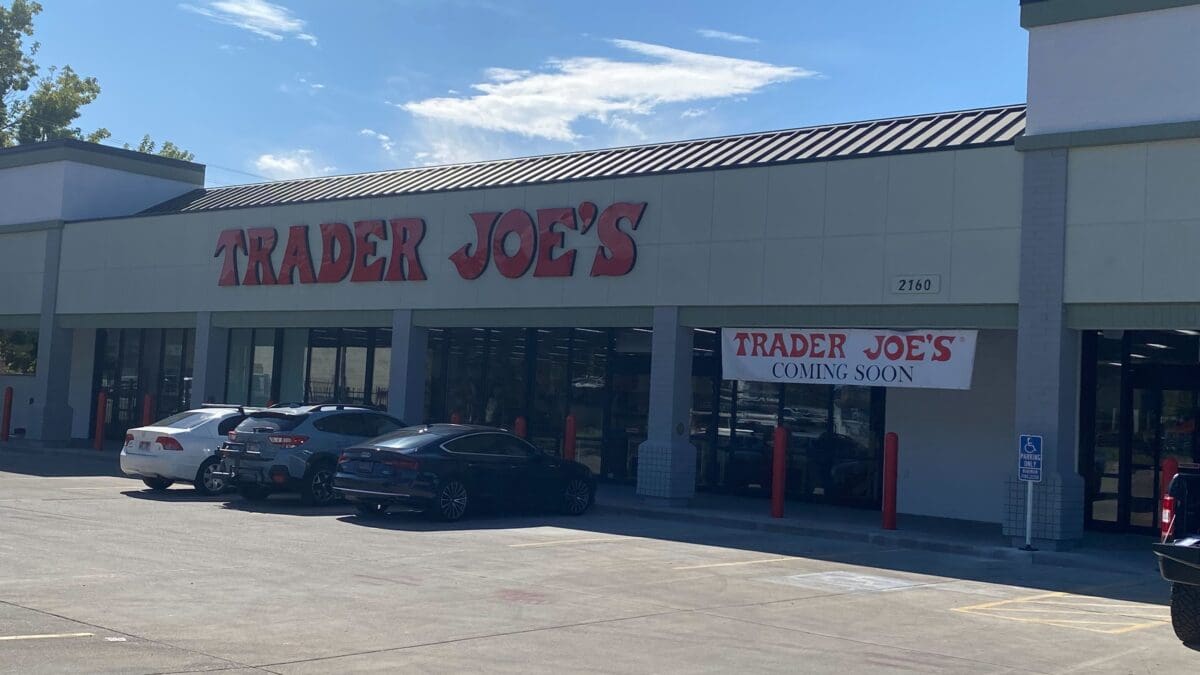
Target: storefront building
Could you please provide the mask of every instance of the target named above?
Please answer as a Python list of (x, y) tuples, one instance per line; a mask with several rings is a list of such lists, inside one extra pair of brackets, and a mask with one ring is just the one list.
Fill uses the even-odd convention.
[[(579, 459), (605, 480), (634, 483), (645, 498), (685, 503), (698, 489), (758, 493), (767, 482), (773, 429), (783, 423), (789, 433), (788, 494), (800, 499), (877, 508), (884, 432), (901, 436), (900, 512), (993, 523), (1009, 535), (1023, 535), (1025, 491), (1017, 476), (1016, 434), (1033, 432), (1046, 438), (1045, 478), (1035, 491), (1035, 537), (1049, 544), (1077, 539), (1085, 527), (1138, 530), (1152, 526), (1158, 463), (1168, 455), (1194, 461), (1200, 390), (1200, 291), (1189, 245), (1200, 233), (1200, 91), (1191, 86), (1200, 3), (1045, 0), (1021, 4), (1030, 39), (1029, 104), (710, 139), (471, 164), (207, 189), (202, 166), (70, 141), (0, 150), (0, 282), (0, 331), (36, 338), (37, 370), (0, 379), (17, 391), (14, 422), (32, 442), (53, 444), (88, 438), (100, 414), (114, 440), (141, 419), (147, 394), (157, 416), (208, 401), (247, 403), (341, 401), (381, 405), (409, 422), (458, 420), (507, 426), (524, 417), (532, 443), (559, 453), (568, 414), (577, 420)], [(749, 352), (831, 359), (855, 329), (878, 338), (879, 367), (777, 371), (778, 382), (735, 376), (723, 354), (739, 330)], [(912, 362), (951, 361), (963, 382), (922, 384)], [(772, 328), (796, 341), (788, 348), (753, 342), (749, 333)], [(1108, 54), (1104, 46), (1133, 40), (1145, 48)], [(970, 340), (970, 357), (948, 351), (952, 340)], [(886, 331), (899, 331), (894, 354), (885, 348)]]

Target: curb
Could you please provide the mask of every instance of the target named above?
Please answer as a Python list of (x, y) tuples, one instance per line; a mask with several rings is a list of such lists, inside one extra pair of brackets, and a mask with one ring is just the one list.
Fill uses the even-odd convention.
[[(831, 540), (857, 542), (883, 547), (926, 551), (1017, 563), (1024, 565), (1038, 565), (1114, 573), (1137, 574), (1141, 571), (1130, 564), (1107, 563), (1089, 555), (1043, 551), (1030, 552), (1008, 547), (958, 543), (888, 532), (870, 532), (824, 528), (805, 524), (781, 522), (777, 523), (703, 512), (687, 512), (664, 510), (648, 507), (596, 503), (596, 511), (601, 513), (713, 526), (778, 534), (790, 534)], [(1147, 561), (1153, 556), (1147, 551)]]
[(120, 453), (118, 449), (107, 449), (99, 451), (89, 448), (40, 447), (33, 446), (9, 444), (0, 446), (0, 455), (11, 453), (32, 456), (58, 456), (73, 457), (94, 460), (118, 460)]

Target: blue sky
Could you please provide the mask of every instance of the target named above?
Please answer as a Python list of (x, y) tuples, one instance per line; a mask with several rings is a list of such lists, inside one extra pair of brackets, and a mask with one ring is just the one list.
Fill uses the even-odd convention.
[(145, 132), (193, 151), (215, 185), (557, 152), (1015, 103), (1025, 99), (1026, 34), (1019, 26), (1018, 0), (825, 0), (759, 1), (608, 0), (602, 2), (498, 0), (184, 0), (84, 0), (49, 2), (36, 25), (42, 65), (69, 65), (100, 80), (103, 92), (79, 120), (84, 129), (106, 126), (118, 142), (136, 142)]

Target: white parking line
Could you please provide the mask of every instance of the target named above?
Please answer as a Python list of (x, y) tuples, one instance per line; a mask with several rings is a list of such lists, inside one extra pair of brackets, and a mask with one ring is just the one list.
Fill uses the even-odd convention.
[(65, 633), (63, 634), (50, 634), (28, 635), (4, 636), (0, 636), (0, 641), (33, 640), (62, 638), (91, 637), (95, 635), (92, 633)]
[(777, 562), (784, 562), (793, 560), (795, 558), (785, 557), (775, 558), (746, 561), (697, 565), (690, 566), (674, 567), (673, 570), (689, 570), (709, 568), (735, 566), (748, 565)]
[(526, 548), (586, 543), (591, 543), (614, 542), (624, 541), (631, 538), (624, 537), (620, 538), (607, 537), (607, 538), (574, 539), (515, 544), (510, 544), (509, 547), (518, 548)]

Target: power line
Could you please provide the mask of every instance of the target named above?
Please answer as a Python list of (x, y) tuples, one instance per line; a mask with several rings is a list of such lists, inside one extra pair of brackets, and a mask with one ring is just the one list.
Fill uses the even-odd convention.
[[(243, 175), (264, 181), (270, 181), (270, 178), (262, 175), (229, 167), (203, 162), (204, 166), (208, 168), (218, 169), (223, 171)], [(109, 137), (101, 140), (98, 144), (121, 149), (127, 149), (137, 152), (134, 149), (136, 145), (131, 143), (127, 140), (114, 137), (110, 133)], [(30, 115), (24, 115), (29, 119), (41, 124), (45, 128), (62, 128), (57, 123), (42, 117)], [(224, 185), (231, 185), (229, 182)]]

